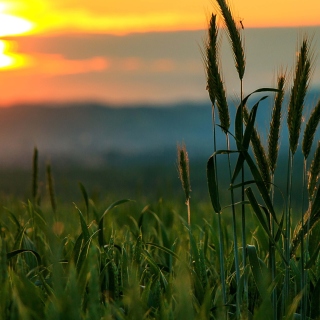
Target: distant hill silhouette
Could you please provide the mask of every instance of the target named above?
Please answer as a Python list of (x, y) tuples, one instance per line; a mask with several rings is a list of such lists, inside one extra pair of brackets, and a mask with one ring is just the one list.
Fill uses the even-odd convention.
[[(113, 107), (96, 103), (68, 104), (20, 105), (0, 109), (0, 167), (15, 166), (30, 167), (33, 149), (36, 145), (41, 156), (60, 165), (68, 165), (74, 163), (91, 167), (109, 164), (128, 164), (148, 162), (162, 162), (171, 163), (175, 161), (177, 143), (185, 142), (191, 159), (206, 159), (213, 151), (211, 105), (209, 101), (204, 103), (182, 103), (174, 105), (158, 106), (133, 106)], [(258, 112), (257, 123), (262, 132), (267, 130), (270, 114), (270, 105), (273, 100), (273, 95), (261, 105)], [(225, 148), (225, 137), (220, 134), (221, 130), (216, 126), (218, 137), (218, 148)], [(315, 105), (315, 94), (309, 94), (306, 106)], [(286, 136), (286, 124), (284, 123), (283, 132)], [(251, 105), (258, 99), (253, 97)], [(282, 148), (286, 142), (285, 138), (282, 142)]]

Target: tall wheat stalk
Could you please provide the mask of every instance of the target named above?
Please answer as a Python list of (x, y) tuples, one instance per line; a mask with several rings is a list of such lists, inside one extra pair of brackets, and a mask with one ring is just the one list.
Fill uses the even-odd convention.
[[(305, 201), (305, 193), (307, 177), (307, 161), (311, 148), (314, 138), (316, 130), (320, 121), (320, 99), (317, 104), (313, 110), (306, 125), (303, 137), (302, 146), (302, 152), (304, 156), (303, 177), (303, 194), (301, 210), (301, 225), (303, 226), (305, 223), (304, 219), (305, 209), (304, 203)], [(305, 259), (309, 250), (309, 232), (307, 229), (307, 235), (306, 246), (304, 246), (304, 236), (302, 232), (300, 242), (302, 243), (300, 245), (301, 259), (301, 290), (305, 290), (307, 285), (308, 278), (308, 274), (305, 270)], [(304, 293), (301, 302), (301, 310), (302, 318), (306, 320), (307, 306), (307, 294)]]
[[(207, 87), (212, 105), (212, 120), (213, 130), (214, 154), (216, 151), (216, 131), (215, 127), (216, 123), (215, 118), (215, 106), (217, 106), (218, 113), (222, 130), (227, 134), (230, 126), (230, 116), (224, 86), (220, 72), (219, 64), (218, 39), (218, 30), (216, 22), (216, 15), (212, 14), (209, 25), (208, 32), (208, 41), (206, 45), (206, 53), (205, 57), (207, 76)], [(220, 275), (222, 288), (223, 300), (225, 306), (227, 302), (226, 293), (224, 258), (224, 244), (222, 227), (221, 216), (221, 210), (220, 205), (214, 205), (215, 212), (218, 214), (218, 225), (220, 261)], [(216, 182), (215, 191), (217, 200), (219, 197), (219, 189), (216, 165), (216, 155), (212, 159), (212, 163), (214, 167), (213, 172), (208, 172), (208, 181), (211, 181), (213, 175)]]
[[(258, 130), (254, 126), (255, 116), (259, 103), (264, 97), (259, 100), (250, 113), (246, 105), (249, 95), (243, 99), (243, 80), (245, 69), (245, 58), (240, 28), (238, 28), (226, 0), (216, 0), (232, 50), (236, 69), (239, 77), (241, 102), (238, 108), (235, 123), (235, 138), (239, 154), (238, 161), (232, 174), (230, 155), (235, 151), (230, 150), (230, 141), (228, 105), (226, 98), (224, 84), (222, 80), (217, 43), (218, 34), (216, 24), (216, 16), (212, 16), (209, 28), (209, 42), (206, 53), (207, 79), (208, 89), (213, 108), (213, 115), (216, 108), (220, 121), (220, 126), (226, 135), (227, 145), (227, 150), (215, 150), (214, 155), (208, 160), (207, 169), (214, 170), (214, 174), (208, 175), (208, 181), (211, 200), (216, 212), (220, 211), (216, 159), (216, 155), (225, 153), (228, 157), (228, 170), (230, 175), (231, 187), (232, 230), (233, 236), (235, 271), (237, 285), (236, 306), (236, 318), (240, 318), (240, 303), (243, 311), (247, 310), (248, 289), (246, 275), (246, 262), (248, 253), (251, 269), (257, 261), (256, 249), (246, 243), (246, 220), (244, 187), (248, 184), (255, 183), (264, 202), (260, 209), (256, 199), (250, 188), (246, 189), (247, 197), (256, 215), (269, 238), (269, 249), (268, 260), (271, 281), (278, 279), (276, 259), (276, 249), (282, 258), (285, 276), (282, 294), (278, 296), (276, 288), (272, 289), (271, 300), (273, 318), (290, 315), (293, 309), (289, 309), (289, 305), (294, 306), (299, 304), (298, 300), (291, 304), (292, 296), (290, 289), (290, 265), (294, 264), (291, 258), (298, 245), (301, 244), (301, 281), (298, 288), (305, 288), (307, 284), (307, 276), (304, 270), (305, 260), (304, 254), (305, 249), (303, 238), (311, 229), (320, 218), (320, 194), (319, 187), (314, 197), (317, 173), (310, 174), (311, 170), (315, 172), (317, 167), (313, 161), (308, 174), (309, 208), (305, 214), (304, 201), (304, 194), (302, 193), (301, 221), (291, 240), (292, 216), (292, 197), (294, 158), (299, 143), (304, 103), (311, 76), (313, 55), (310, 48), (310, 39), (306, 36), (302, 39), (296, 63), (293, 82), (289, 98), (287, 117), (287, 123), (289, 131), (289, 148), (287, 172), (285, 209), (279, 222), (275, 209), (274, 198), (274, 190), (275, 172), (278, 160), (282, 107), (285, 91), (286, 76), (284, 72), (279, 72), (277, 89), (263, 88), (252, 92), (276, 91), (268, 138), (268, 150), (263, 147)], [(303, 172), (303, 184), (306, 184), (306, 160), (310, 151), (314, 134), (320, 118), (320, 106), (317, 105), (306, 127), (302, 149), (305, 158)], [(243, 250), (242, 260), (244, 274), (240, 274), (237, 238), (235, 200), (234, 189), (241, 187), (241, 238)], [(301, 301), (301, 316), (305, 319), (307, 312), (306, 294)], [(244, 181), (244, 166), (246, 162), (254, 180)], [(259, 276), (253, 268), (251, 270), (259, 288)], [(248, 148), (250, 143), (255, 157), (255, 163), (251, 158)], [(241, 182), (235, 186), (234, 184), (241, 171)], [(282, 235), (283, 249), (279, 247), (278, 242)], [(280, 296), (283, 309), (278, 309)], [(309, 248), (307, 239), (305, 248)], [(214, 145), (215, 143), (215, 128), (214, 130)], [(261, 213), (263, 207), (265, 216)], [(214, 181), (210, 183), (210, 176)], [(240, 276), (242, 277), (240, 286)]]
[(320, 175), (320, 141), (318, 141), (316, 149), (311, 163), (307, 175), (307, 180), (308, 202), (308, 207), (304, 215), (304, 219), (297, 226), (294, 231), (293, 237), (290, 250), (290, 257), (293, 257), (295, 255), (301, 240), (307, 237), (307, 243), (306, 248), (308, 248), (308, 239), (310, 232), (315, 225), (320, 219), (320, 211), (318, 202), (320, 197), (320, 189), (317, 185)]
[[(310, 40), (305, 36), (302, 41), (302, 42), (297, 60), (295, 70), (295, 75), (289, 101), (287, 121), (289, 133), (289, 147), (288, 162), (287, 185), (287, 199), (285, 221), (285, 237), (284, 246), (285, 256), (288, 262), (290, 259), (291, 225), (291, 210), (292, 180), (294, 156), (296, 152), (300, 135), (304, 102), (310, 78), (312, 53), (310, 51)], [(289, 292), (290, 270), (289, 265), (286, 265), (286, 268), (284, 284), (284, 311), (286, 311), (289, 299)]]
[[(267, 157), (270, 173), (270, 194), (273, 205), (274, 203), (274, 178), (278, 157), (279, 149), (280, 131), (282, 115), (282, 106), (284, 98), (284, 93), (285, 82), (286, 78), (284, 73), (281, 73), (278, 75), (277, 86), (278, 91), (275, 97), (272, 112), (270, 126), (270, 130), (268, 136), (268, 142)], [(276, 277), (276, 258), (274, 245), (269, 240), (269, 265), (271, 272), (271, 278), (273, 282)], [(272, 292), (273, 317), (276, 319), (278, 312), (277, 296), (277, 292), (276, 287)], [(271, 216), (270, 223), (270, 228), (272, 236), (275, 237), (275, 221)]]
[[(228, 4), (225, 0), (217, 0), (220, 10), (220, 12), (223, 17), (229, 41), (231, 45), (236, 69), (240, 80), (240, 94), (241, 102), (240, 106), (241, 110), (241, 119), (244, 119), (243, 111), (244, 105), (242, 102), (243, 100), (243, 79), (245, 71), (245, 56), (243, 43), (241, 33), (241, 29), (237, 25), (232, 15), (230, 8)], [(241, 196), (241, 202), (242, 200), (241, 211), (242, 220), (241, 229), (242, 249), (242, 253), (243, 271), (246, 267), (246, 223), (245, 206), (244, 202), (245, 198), (244, 185), (244, 168), (242, 165), (241, 181), (242, 179)], [(235, 251), (237, 251), (236, 227), (234, 222)], [(247, 282), (246, 280), (244, 285), (245, 297), (245, 303), (247, 300)], [(229, 163), (230, 179), (231, 177), (230, 155), (228, 155)], [(237, 313), (239, 317), (239, 296), (237, 302)], [(234, 203), (234, 199), (233, 190), (231, 190), (232, 203)], [(227, 143), (228, 149), (230, 144), (229, 141), (229, 136), (227, 136)], [(235, 209), (233, 205), (233, 216), (235, 220)], [(238, 273), (237, 277), (238, 283), (240, 275)], [(243, 133), (243, 128), (241, 128), (241, 136)], [(237, 254), (235, 252), (235, 259)], [(242, 141), (242, 135), (241, 138)]]

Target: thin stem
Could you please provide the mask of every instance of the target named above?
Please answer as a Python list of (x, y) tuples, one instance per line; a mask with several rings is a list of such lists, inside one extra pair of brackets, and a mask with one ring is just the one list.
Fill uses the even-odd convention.
[[(305, 255), (304, 240), (304, 236), (302, 232), (301, 234), (301, 242), (300, 246), (301, 254), (301, 291), (304, 291), (305, 288), (307, 283), (307, 272), (305, 272)], [(306, 176), (307, 174), (307, 160), (308, 159), (304, 158), (302, 184), (302, 195), (301, 216), (301, 225), (304, 226), (304, 211), (305, 205), (304, 207), (305, 197)], [(307, 309), (306, 311), (307, 301), (307, 296), (304, 292), (301, 301), (301, 319), (304, 320), (306, 319), (306, 315)]]
[[(235, 267), (236, 277), (237, 287), (239, 287), (240, 281), (239, 257), (238, 254), (237, 233), (236, 221), (235, 208), (235, 204), (234, 193), (233, 188), (231, 188), (232, 218), (234, 245)], [(240, 293), (237, 289), (236, 300), (236, 311), (237, 319), (241, 318), (240, 317), (240, 302), (239, 304), (240, 297)], [(231, 182), (232, 176), (231, 165), (230, 154), (228, 154), (228, 161), (230, 180)], [(226, 137), (227, 141), (227, 149), (230, 150), (230, 145), (229, 136), (227, 133)]]
[(189, 228), (191, 225), (191, 216), (190, 203), (190, 199), (187, 199), (186, 203), (187, 207), (188, 221)]
[[(219, 242), (219, 246), (220, 272), (220, 276), (222, 288), (222, 289), (223, 302), (225, 306), (227, 302), (226, 293), (226, 284), (225, 277), (224, 256), (224, 245), (222, 228), (221, 213), (222, 212), (218, 212), (218, 226)], [(215, 115), (215, 109), (213, 104), (212, 106), (212, 115), (213, 135), (214, 147), (214, 151), (215, 153), (217, 149), (216, 144), (216, 136)], [(216, 179), (216, 180), (218, 184), (217, 174), (217, 170), (215, 171)], [(216, 155), (215, 157), (215, 163), (216, 161)], [(227, 319), (227, 314), (226, 317)]]
[(226, 293), (225, 269), (224, 264), (224, 243), (222, 230), (221, 213), (220, 211), (218, 214), (218, 227), (219, 241), (220, 251), (219, 255), (220, 261), (220, 276), (221, 280), (222, 290), (223, 302), (225, 306), (227, 302)]
[[(308, 273), (304, 271), (305, 259), (306, 257), (307, 259), (309, 240), (309, 229), (307, 232), (306, 248), (304, 245), (304, 236), (302, 231), (301, 236), (301, 242), (300, 246), (301, 254), (301, 290), (304, 290), (303, 297), (302, 295), (301, 302), (301, 318), (302, 320), (306, 320), (307, 318), (307, 296), (305, 288), (306, 288), (308, 279)], [(301, 217), (301, 225), (304, 226), (304, 219), (305, 205), (304, 207), (306, 189), (307, 173), (307, 160), (308, 159), (304, 158), (303, 165), (302, 188), (302, 194)]]
[[(241, 206), (242, 220), (241, 218), (242, 224), (242, 250), (243, 270), (247, 269), (246, 268), (246, 217), (245, 202), (244, 204), (245, 198), (245, 187), (244, 189), (245, 174), (244, 165), (242, 165), (242, 172), (241, 177), (242, 183), (241, 192), (242, 208)], [(246, 308), (246, 311), (248, 308), (248, 280), (245, 272), (244, 277), (244, 300)], [(242, 121), (241, 122), (242, 126), (241, 133), (243, 136), (243, 117), (244, 111), (243, 113), (244, 105), (242, 104), (243, 96), (243, 81), (241, 78), (240, 82), (240, 86), (241, 106), (241, 113), (242, 113), (241, 117)], [(241, 140), (243, 137), (242, 135)]]
[(287, 180), (287, 200), (285, 220), (285, 238), (284, 245), (285, 257), (288, 263), (285, 267), (284, 291), (283, 300), (283, 309), (285, 314), (289, 300), (289, 294), (290, 272), (290, 263), (289, 265), (290, 257), (290, 236), (291, 232), (290, 228), (291, 216), (291, 199), (292, 185), (293, 163), (293, 156), (289, 147), (288, 163)]
[[(271, 277), (272, 281), (274, 281), (276, 277), (276, 267), (275, 250), (274, 245), (269, 240), (269, 247), (270, 253), (269, 265), (271, 272)], [(273, 314), (273, 318), (276, 319), (278, 314), (277, 307), (277, 290), (275, 287), (272, 292), (272, 296)], [(272, 174), (271, 179), (270, 197), (272, 202), (272, 205), (274, 205), (274, 174)], [(275, 235), (275, 224), (274, 220), (272, 216), (271, 215), (269, 220), (270, 226), (270, 228), (273, 239)]]

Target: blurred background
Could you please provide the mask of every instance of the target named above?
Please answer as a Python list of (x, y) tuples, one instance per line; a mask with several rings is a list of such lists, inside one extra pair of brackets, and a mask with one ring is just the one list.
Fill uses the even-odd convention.
[[(207, 26), (212, 12), (218, 12), (215, 2), (206, 0), (168, 1), (121, 1), (27, 0), (0, 1), (0, 192), (5, 195), (30, 196), (33, 147), (38, 147), (41, 180), (45, 181), (45, 164), (51, 162), (58, 197), (65, 198), (81, 196), (76, 184), (80, 181), (96, 196), (114, 194), (124, 197), (152, 196), (183, 197), (176, 168), (176, 145), (182, 142), (186, 144), (191, 163), (191, 183), (194, 196), (207, 199), (205, 171), (207, 159), (213, 151), (211, 105), (206, 88), (206, 78), (203, 54), (207, 37)], [(296, 1), (288, 0), (278, 1), (272, 0), (258, 6), (254, 0), (245, 0), (240, 3), (229, 2), (244, 39), (247, 63), (244, 81), (245, 94), (262, 87), (275, 87), (277, 74), (285, 70), (288, 76), (287, 87), (291, 86), (293, 69), (299, 42), (306, 33), (311, 37), (315, 54), (313, 76), (305, 106), (306, 117), (319, 98), (320, 74), (320, 60), (315, 58), (320, 51), (320, 21), (318, 17), (320, 4), (317, 0)], [(231, 110), (233, 114), (239, 102), (240, 88), (226, 34), (221, 29), (221, 65)], [(271, 93), (259, 110), (257, 124), (262, 133), (267, 131), (273, 97)], [(286, 135), (286, 123), (282, 130), (281, 156), (287, 156)], [(218, 140), (218, 148), (225, 148), (223, 135)], [(254, 96), (249, 102), (249, 106), (256, 103)]]

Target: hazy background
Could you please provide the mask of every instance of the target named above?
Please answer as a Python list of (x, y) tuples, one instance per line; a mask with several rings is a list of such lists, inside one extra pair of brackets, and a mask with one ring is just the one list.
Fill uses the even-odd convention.
[[(213, 150), (212, 133), (211, 106), (206, 89), (206, 79), (203, 55), (207, 36), (206, 26), (211, 12), (218, 9), (209, 1), (148, 2), (144, 1), (109, 3), (102, 1), (30, 1), (13, 0), (0, 2), (0, 67), (0, 156), (0, 193), (30, 194), (32, 157), (34, 146), (39, 150), (41, 180), (45, 181), (44, 170), (46, 162), (51, 162), (57, 186), (61, 197), (77, 193), (77, 182), (82, 181), (95, 194), (120, 193), (120, 197), (141, 194), (157, 196), (182, 194), (176, 172), (176, 144), (186, 142), (192, 166), (191, 176), (193, 192), (206, 198), (205, 164)], [(302, 5), (297, 1), (268, 2), (268, 6), (256, 10), (256, 2), (244, 0), (238, 8), (231, 2), (237, 25), (244, 24), (243, 36), (247, 61), (244, 82), (245, 94), (262, 87), (275, 87), (277, 73), (284, 70), (288, 76), (287, 87), (291, 86), (293, 69), (299, 42), (306, 33), (311, 37), (315, 56), (313, 64), (314, 70), (310, 87), (311, 91), (305, 105), (305, 117), (319, 99), (320, 75), (320, 60), (316, 57), (320, 51), (319, 2), (311, 0)], [(239, 102), (239, 84), (226, 34), (221, 30), (221, 65), (232, 114)], [(273, 95), (259, 109), (257, 122), (265, 143)], [(286, 123), (283, 127), (282, 156), (286, 155)], [(219, 135), (218, 146), (224, 147), (224, 137)], [(255, 96), (249, 103), (251, 107), (256, 101)]]

